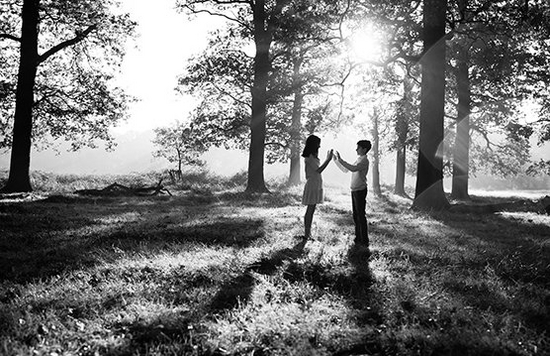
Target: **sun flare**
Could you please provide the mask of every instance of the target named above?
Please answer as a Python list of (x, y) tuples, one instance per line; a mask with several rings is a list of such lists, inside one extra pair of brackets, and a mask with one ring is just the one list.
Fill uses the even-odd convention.
[(380, 37), (376, 29), (372, 26), (364, 26), (362, 29), (357, 31), (352, 34), (350, 38), (351, 50), (352, 55), (359, 61), (373, 61), (379, 58), (382, 51), (382, 47)]

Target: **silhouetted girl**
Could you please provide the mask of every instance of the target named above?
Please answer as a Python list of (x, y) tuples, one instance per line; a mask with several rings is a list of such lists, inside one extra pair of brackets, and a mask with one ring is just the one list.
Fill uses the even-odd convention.
[(326, 159), (321, 166), (318, 156), (318, 152), (320, 147), (320, 138), (314, 135), (310, 135), (307, 139), (302, 155), (304, 157), (306, 181), (302, 199), (302, 204), (307, 205), (306, 213), (304, 217), (305, 237), (307, 239), (311, 238), (311, 228), (316, 205), (323, 202), (324, 197), (323, 188), (323, 183), (321, 174), (332, 159), (332, 150), (328, 151)]

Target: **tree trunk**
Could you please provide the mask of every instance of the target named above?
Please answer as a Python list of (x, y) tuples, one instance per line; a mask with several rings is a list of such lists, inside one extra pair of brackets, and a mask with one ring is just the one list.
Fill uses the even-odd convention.
[(293, 84), (294, 98), (292, 113), (292, 119), (290, 133), (290, 169), (288, 181), (288, 185), (296, 185), (300, 184), (300, 157), (301, 125), (302, 107), (303, 99), (302, 86), (300, 80), (300, 73), (302, 61), (302, 57), (294, 60)]
[(454, 148), (453, 170), (452, 183), (452, 198), (465, 200), (469, 199), (468, 187), (469, 175), (469, 154), (470, 132), (469, 116), (471, 109), (471, 97), (469, 77), (469, 55), (467, 49), (461, 47), (459, 56), (457, 82), (458, 94), (458, 115), (456, 136)]
[(373, 140), (373, 144), (372, 149), (373, 153), (372, 176), (372, 187), (374, 194), (379, 198), (382, 194), (380, 183), (380, 163), (379, 156), (380, 158), (379, 146), (380, 138), (378, 126), (379, 120), (379, 112), (377, 108), (375, 108), (372, 118), (373, 124), (372, 132)]
[[(456, 199), (465, 200), (469, 199), (468, 185), (469, 177), (469, 156), (470, 134), (470, 127), (469, 118), (471, 110), (471, 96), (469, 70), (469, 65), (470, 59), (468, 47), (466, 45), (458, 47), (457, 81), (458, 103), (458, 109), (456, 135), (454, 148), (453, 161), (452, 191), (451, 196)], [(468, 0), (460, 0), (459, 5), (462, 13), (467, 15)]]
[(407, 195), (405, 191), (405, 182), (406, 160), (406, 146), (402, 146), (397, 149), (396, 156), (396, 170), (395, 183), (394, 194), (401, 196), (406, 197)]
[(430, 210), (441, 210), (449, 207), (449, 203), (445, 195), (443, 187), (443, 160), (442, 155), (444, 132), (445, 68), (445, 28), (447, 0), (424, 0), (423, 13), (423, 27), (424, 54), (421, 61), (422, 69), (419, 151), (416, 189), (413, 207), (417, 209)]
[(23, 3), (22, 14), (22, 31), (20, 49), (20, 59), (16, 95), (16, 105), (14, 119), (13, 137), (11, 153), (10, 172), (6, 186), (2, 190), (6, 192), (27, 192), (32, 191), (29, 174), (30, 168), (31, 141), (32, 135), (34, 95), (34, 88), (38, 62), (38, 34), (39, 12), (39, 0), (25, 0)]
[(270, 67), (269, 56), (269, 51), (272, 39), (270, 34), (267, 29), (267, 18), (265, 10), (265, 0), (258, 0), (253, 6), (254, 37), (256, 50), (254, 65), (254, 75), (253, 86), (251, 91), (252, 97), (252, 109), (250, 126), (251, 128), (251, 138), (249, 154), (248, 175), (247, 192), (262, 193), (267, 191), (264, 178), (264, 157), (265, 153), (267, 94), (268, 75)]
[(412, 90), (410, 81), (406, 76), (403, 83), (404, 92), (403, 93), (403, 97), (399, 106), (396, 123), (397, 146), (396, 155), (396, 172), (394, 193), (399, 196), (408, 197), (405, 191), (406, 154), (406, 142), (409, 130), (408, 123), (408, 116), (411, 115), (411, 92)]

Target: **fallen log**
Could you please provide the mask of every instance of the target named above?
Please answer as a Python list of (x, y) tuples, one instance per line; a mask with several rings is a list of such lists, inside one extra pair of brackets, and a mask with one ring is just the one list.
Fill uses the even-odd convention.
[(74, 194), (97, 196), (153, 196), (166, 193), (171, 196), (172, 195), (162, 184), (162, 178), (156, 186), (146, 187), (129, 187), (116, 183), (111, 184), (101, 189), (90, 189), (76, 190)]

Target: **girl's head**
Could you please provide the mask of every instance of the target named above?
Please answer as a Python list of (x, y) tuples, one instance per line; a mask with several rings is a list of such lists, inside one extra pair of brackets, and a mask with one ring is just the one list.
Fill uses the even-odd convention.
[(312, 154), (316, 156), (318, 155), (318, 153), (320, 146), (321, 139), (315, 135), (311, 135), (306, 139), (306, 143), (302, 154), (302, 157), (308, 157)]

